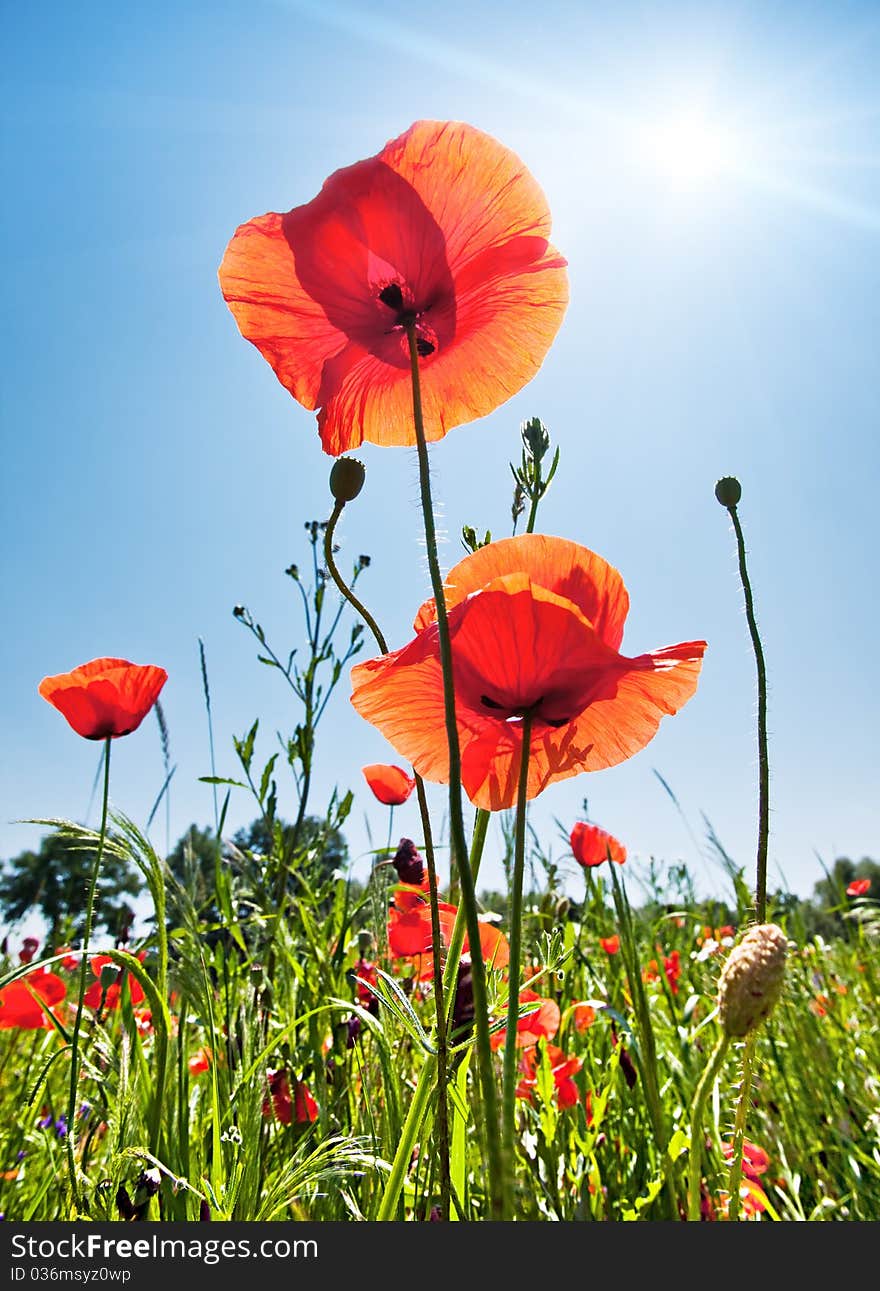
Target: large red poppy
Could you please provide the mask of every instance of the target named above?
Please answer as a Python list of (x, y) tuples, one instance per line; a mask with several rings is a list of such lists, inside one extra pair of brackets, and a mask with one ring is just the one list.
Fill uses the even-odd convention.
[(51, 1007), (57, 1004), (66, 996), (66, 986), (58, 976), (46, 970), (38, 969), (12, 982), (0, 991), (0, 1029), (20, 1028), (25, 1030), (50, 1029), (52, 1024), (40, 1001)]
[[(540, 1039), (551, 1039), (559, 1029), (561, 1017), (559, 1006), (553, 1000), (540, 996), (528, 987), (520, 990), (519, 1001), (520, 1005), (538, 1002), (539, 1006), (535, 1011), (517, 1021), (517, 1048), (528, 1048), (537, 1044)], [(490, 1044), (494, 1051), (500, 1048), (506, 1043), (507, 1027), (492, 1032)]]
[(452, 427), (486, 415), (517, 392), (536, 373), (561, 324), (568, 297), (566, 262), (548, 242), (551, 220), (544, 194), (520, 160), (491, 136), (460, 122), (419, 121), (375, 156), (333, 173), (313, 200), (284, 214), (268, 213), (237, 228), (218, 271), (222, 291), (243, 336), (258, 348), (289, 392), (308, 409), (319, 409), (318, 426), (324, 451), (337, 456), (366, 440), (382, 445), (415, 445), (407, 325), (413, 322), (417, 334), (426, 438), (437, 441)]
[[(396, 958), (415, 958), (419, 959), (419, 980), (430, 980), (433, 968), (431, 916), (430, 907), (418, 889), (401, 887), (396, 890), (388, 921), (388, 942), (391, 955)], [(496, 925), (480, 920), (480, 941), (483, 960), (491, 968), (500, 970), (509, 964), (509, 945), (505, 936)], [(458, 907), (438, 901), (438, 909), (441, 940), (446, 947), (451, 939)], [(463, 956), (470, 953), (469, 940), (465, 934), (462, 951)]]
[(78, 667), (71, 672), (44, 678), (38, 688), (41, 695), (61, 712), (75, 732), (88, 739), (98, 740), (121, 737), (134, 731), (154, 705), (168, 677), (164, 668), (152, 665), (141, 666), (116, 658), (98, 658)]
[(571, 831), (570, 843), (574, 857), (582, 866), (589, 868), (597, 866), (608, 860), (621, 864), (625, 863), (627, 854), (625, 847), (614, 837), (597, 826), (584, 822), (577, 822)]
[(415, 786), (415, 779), (407, 774), (404, 769), (394, 765), (378, 764), (371, 764), (361, 769), (369, 787), (378, 801), (384, 805), (394, 806), (401, 805), (407, 801)]
[[(655, 734), (663, 715), (674, 713), (694, 694), (706, 643), (694, 640), (630, 658), (618, 653), (629, 599), (620, 574), (598, 555), (568, 540), (541, 535), (523, 535), (490, 544), (465, 557), (448, 575), (446, 588), (464, 788), (475, 806), (495, 811), (515, 805), (521, 756), (522, 716), (528, 709), (532, 715), (527, 797), (532, 799), (551, 782), (620, 763), (644, 747)], [(441, 660), (434, 602), (428, 601), (415, 619), (416, 637), (405, 647), (352, 668), (352, 703), (426, 779), (446, 783), (449, 777)]]

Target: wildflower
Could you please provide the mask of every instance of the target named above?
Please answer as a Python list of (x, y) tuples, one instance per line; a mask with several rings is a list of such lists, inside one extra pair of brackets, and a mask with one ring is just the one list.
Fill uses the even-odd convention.
[(379, 1007), (379, 1000), (375, 993), (364, 982), (376, 985), (378, 978), (377, 964), (360, 958), (354, 965), (353, 973), (356, 979), (363, 979), (355, 982), (358, 1003), (374, 1015), (378, 1015)]
[(47, 970), (37, 969), (10, 983), (0, 991), (0, 1029), (21, 1029), (26, 1030), (51, 1029), (52, 1023), (43, 1005), (50, 1007), (59, 1003), (66, 996), (66, 986), (60, 978)]
[(151, 665), (140, 666), (118, 658), (99, 658), (82, 665), (67, 674), (45, 677), (39, 685), (39, 694), (61, 712), (75, 732), (87, 739), (98, 740), (121, 737), (134, 731), (154, 705), (167, 679), (167, 673), (163, 668)]
[[(139, 981), (131, 976), (124, 968), (118, 967), (109, 955), (98, 955), (90, 958), (90, 967), (98, 979), (84, 994), (84, 1003), (87, 1007), (95, 1009), (114, 1010), (119, 1007), (123, 988), (123, 976), (128, 989), (132, 1005), (139, 1005), (145, 998), (143, 989)], [(143, 962), (147, 953), (141, 952), (137, 957)]]
[(869, 892), (871, 885), (871, 880), (868, 878), (853, 880), (846, 888), (847, 895), (854, 898), (864, 896)]
[[(389, 912), (388, 931), (389, 949), (393, 957), (402, 958), (421, 957), (420, 980), (429, 980), (432, 975), (432, 937), (430, 908), (421, 893), (409, 888), (396, 889), (394, 904)], [(509, 961), (509, 945), (503, 933), (492, 924), (480, 919), (480, 939), (482, 956), (488, 967), (498, 969), (506, 967)], [(438, 901), (438, 910), (441, 938), (444, 945), (449, 945), (457, 911), (457, 907)], [(461, 954), (470, 954), (470, 944), (466, 934)]]
[(22, 948), (19, 952), (19, 960), (21, 964), (28, 964), (32, 962), (36, 951), (39, 945), (38, 939), (29, 936), (23, 940)]
[[(511, 807), (517, 799), (524, 714), (530, 715), (531, 733), (526, 797), (532, 799), (551, 783), (580, 773), (617, 765), (644, 747), (654, 736), (663, 715), (676, 712), (695, 692), (706, 642), (688, 642), (629, 658), (618, 653), (629, 599), (619, 573), (594, 552), (562, 538), (528, 534), (488, 544), (464, 558), (448, 575), (446, 587), (463, 786), (473, 804), (492, 811)], [(352, 668), (353, 704), (426, 779), (446, 783), (449, 777), (442, 672), (434, 600), (423, 605), (413, 624), (417, 635), (407, 646)]]
[(616, 955), (619, 951), (620, 947), (620, 940), (619, 935), (615, 934), (606, 938), (600, 938), (600, 944), (603, 950), (610, 956)]
[(456, 425), (482, 417), (510, 398), (536, 374), (562, 321), (568, 297), (565, 261), (548, 242), (551, 221), (544, 195), (519, 159), (493, 138), (464, 123), (419, 121), (375, 156), (333, 173), (313, 200), (284, 214), (268, 213), (237, 228), (219, 270), (220, 287), (243, 336), (258, 348), (292, 396), (309, 409), (319, 409), (318, 427), (324, 451), (336, 456), (367, 441), (385, 445), (415, 445), (407, 327), (416, 331), (427, 438), (435, 441)]
[(678, 994), (679, 988), (678, 984), (681, 972), (680, 953), (677, 949), (672, 951), (671, 955), (664, 958), (664, 971), (672, 994)]
[(195, 1077), (208, 1071), (211, 1064), (212, 1054), (210, 1049), (202, 1046), (188, 1061), (188, 1067), (190, 1075)]
[(411, 839), (401, 838), (396, 852), (391, 862), (401, 883), (418, 887), (427, 886), (427, 873), (424, 861)]
[[(579, 1101), (579, 1092), (573, 1078), (582, 1067), (582, 1060), (577, 1057), (567, 1057), (562, 1050), (555, 1046), (548, 1044), (546, 1050), (554, 1080), (557, 1106), (562, 1110), (576, 1106)], [(524, 1051), (519, 1067), (521, 1078), (516, 1089), (516, 1097), (532, 1102), (537, 1083), (538, 1050), (535, 1046)]]
[(591, 868), (600, 865), (608, 859), (622, 865), (627, 857), (626, 850), (618, 840), (595, 825), (584, 822), (577, 822), (571, 832), (570, 843), (574, 857), (584, 868)]
[(595, 1021), (597, 1015), (594, 1007), (585, 1003), (577, 1003), (572, 1010), (572, 1019), (576, 1030), (581, 1031), (587, 1030)]
[(395, 765), (373, 764), (361, 768), (370, 789), (381, 804), (392, 806), (401, 805), (407, 801), (415, 786), (415, 779), (409, 776), (404, 769)]
[[(517, 1048), (528, 1048), (537, 1044), (540, 1039), (551, 1039), (559, 1029), (560, 1021), (560, 1009), (554, 1001), (540, 996), (528, 987), (520, 991), (519, 998), (520, 1005), (538, 1002), (539, 1008), (517, 1021)], [(507, 1031), (506, 1027), (491, 1034), (491, 1046), (494, 1051), (505, 1045)]]

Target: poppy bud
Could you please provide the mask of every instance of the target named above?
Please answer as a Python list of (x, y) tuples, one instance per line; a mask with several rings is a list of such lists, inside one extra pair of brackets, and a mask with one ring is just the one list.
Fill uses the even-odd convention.
[(102, 992), (107, 992), (110, 988), (117, 981), (119, 974), (118, 968), (114, 964), (111, 963), (102, 965), (100, 972), (100, 984)]
[(740, 500), (742, 491), (739, 481), (734, 477), (726, 477), (721, 479), (715, 484), (715, 497), (721, 505), (729, 509), (736, 507)]
[(331, 470), (329, 482), (331, 492), (336, 501), (344, 504), (356, 498), (361, 491), (365, 480), (365, 469), (362, 463), (352, 458), (340, 457), (334, 464)]
[(788, 941), (784, 932), (775, 924), (762, 924), (751, 928), (738, 946), (734, 948), (722, 970), (719, 982), (718, 1004), (721, 1022), (729, 1037), (744, 1037), (769, 1015), (778, 1000), (782, 990)]
[(401, 838), (399, 845), (392, 862), (401, 882), (418, 886), (423, 883), (425, 870), (423, 859), (411, 839)]

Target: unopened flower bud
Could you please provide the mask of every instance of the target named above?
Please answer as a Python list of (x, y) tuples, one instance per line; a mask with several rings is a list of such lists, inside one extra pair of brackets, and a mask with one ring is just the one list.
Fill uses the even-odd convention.
[(365, 469), (362, 463), (353, 458), (341, 457), (334, 464), (331, 470), (329, 483), (331, 492), (336, 501), (344, 504), (356, 498), (362, 489), (365, 479)]
[(720, 1018), (727, 1036), (738, 1038), (744, 1037), (757, 1027), (770, 1013), (779, 999), (783, 987), (788, 940), (784, 932), (775, 924), (761, 924), (750, 929), (740, 944), (732, 950), (720, 976), (718, 1000)]
[(100, 974), (100, 985), (103, 992), (108, 991), (114, 984), (117, 980), (119, 973), (118, 968), (113, 964), (106, 964), (101, 967)]
[(724, 477), (717, 482), (715, 488), (715, 495), (718, 502), (723, 506), (729, 509), (737, 506), (741, 498), (742, 490), (739, 481), (734, 477)]
[(421, 885), (424, 879), (425, 868), (423, 859), (411, 839), (401, 838), (392, 863), (401, 882), (413, 885)]

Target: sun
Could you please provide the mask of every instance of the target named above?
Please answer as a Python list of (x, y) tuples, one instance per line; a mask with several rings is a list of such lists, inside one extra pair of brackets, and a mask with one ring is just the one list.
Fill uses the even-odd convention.
[(654, 123), (642, 132), (641, 149), (645, 162), (671, 186), (685, 188), (701, 186), (734, 172), (742, 163), (743, 145), (738, 134), (721, 123), (696, 113), (686, 113)]

